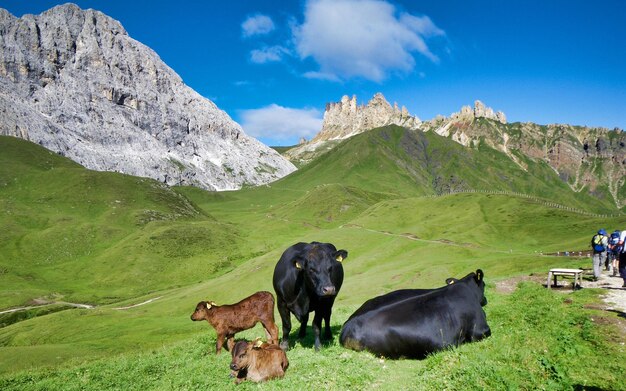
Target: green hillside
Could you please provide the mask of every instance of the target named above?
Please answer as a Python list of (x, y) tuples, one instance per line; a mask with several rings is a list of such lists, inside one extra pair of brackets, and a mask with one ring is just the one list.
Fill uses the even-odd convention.
[(433, 132), (412, 131), (396, 126), (389, 126), (372, 130), (352, 137), (290, 176), (275, 183), (272, 187), (308, 188), (312, 185), (336, 183), (358, 187), (364, 190), (380, 193), (386, 193), (395, 198), (419, 195), (444, 194), (451, 191), (477, 190), (518, 192), (544, 198), (570, 206), (599, 213), (618, 212), (610, 200), (600, 200), (582, 192), (578, 193), (571, 190), (546, 163), (537, 163), (522, 156), (518, 156), (529, 168), (523, 169), (504, 154), (484, 145), (476, 149), (464, 147), (448, 138), (442, 137)]
[[(75, 360), (72, 364), (47, 370), (32, 370), (0, 376), (0, 387), (4, 390), (102, 390), (107, 389), (148, 390), (243, 389), (286, 390), (318, 388), (334, 390), (357, 389), (481, 390), (492, 389), (621, 389), (625, 371), (621, 358), (624, 352), (611, 339), (620, 341), (620, 332), (597, 322), (607, 320), (598, 312), (587, 308), (594, 305), (592, 291), (580, 291), (573, 295), (555, 294), (536, 284), (522, 284), (514, 294), (496, 295), (487, 287), (490, 303), (485, 307), (493, 335), (478, 343), (468, 344), (432, 355), (424, 360), (388, 360), (363, 352), (356, 352), (342, 348), (336, 341), (325, 345), (319, 353), (314, 353), (310, 336), (288, 351), (289, 367), (284, 378), (261, 384), (243, 383), (237, 386), (228, 375), (229, 354), (216, 355), (206, 351), (214, 345), (214, 336), (203, 329), (179, 342), (137, 353), (117, 355), (86, 363)], [(335, 322), (340, 325), (354, 308), (342, 306), (334, 312)], [(261, 329), (241, 333), (241, 337), (250, 339), (263, 333)]]
[[(191, 322), (189, 316), (198, 301), (210, 299), (220, 303), (233, 303), (260, 289), (272, 291), (271, 276), (276, 261), (287, 247), (299, 241), (328, 241), (350, 253), (344, 264), (346, 279), (336, 302), (332, 323), (336, 335), (352, 311), (368, 298), (399, 288), (440, 286), (447, 277), (462, 276), (481, 267), (485, 272), (489, 295), (488, 317), (496, 334), (484, 344), (502, 361), (507, 356), (505, 346), (523, 351), (509, 363), (521, 367), (534, 354), (527, 349), (543, 349), (542, 323), (587, 325), (575, 312), (562, 319), (554, 312), (542, 321), (524, 319), (532, 333), (506, 336), (507, 325), (516, 323), (515, 315), (506, 309), (513, 303), (529, 310), (534, 304), (495, 293), (495, 281), (535, 272), (543, 276), (549, 267), (589, 267), (587, 259), (545, 256), (546, 252), (587, 249), (590, 235), (601, 226), (610, 229), (626, 226), (626, 216), (609, 218), (555, 207), (557, 203), (579, 209), (617, 213), (600, 202), (558, 186), (556, 175), (541, 165), (525, 173), (495, 152), (469, 151), (432, 133), (419, 134), (392, 126), (355, 136), (288, 177), (270, 185), (232, 192), (212, 193), (193, 188), (168, 188), (152, 180), (113, 173), (93, 172), (35, 145), (15, 138), (0, 137), (0, 224), (8, 229), (0, 230), (0, 310), (50, 301), (56, 305), (0, 315), (0, 389), (61, 389), (75, 373), (82, 380), (71, 383), (74, 388), (175, 389), (227, 386), (227, 353), (215, 358), (210, 352), (216, 336), (206, 323)], [(361, 369), (380, 361), (370, 355), (344, 351), (334, 340), (320, 356), (314, 356), (309, 338), (289, 351), (291, 380), (276, 383), (276, 387), (302, 387), (298, 375), (311, 378), (320, 374), (318, 360), (346, 363), (345, 371), (323, 373), (326, 388), (366, 388), (374, 379)], [(398, 387), (415, 373), (440, 372), (442, 367), (457, 368), (463, 354), (479, 360), (481, 353), (469, 345), (419, 362), (401, 361), (388, 366), (405, 374), (397, 380), (382, 368), (373, 371)], [(549, 371), (562, 360), (546, 355), (542, 364), (512, 375), (492, 361), (491, 376), (504, 383), (514, 380), (523, 388), (534, 388), (550, 377)], [(542, 305), (533, 311), (565, 305), (549, 293), (530, 286), (523, 291)], [(568, 336), (579, 344), (580, 362), (589, 360), (589, 334)], [(597, 294), (584, 289), (575, 294), (576, 303), (593, 303)], [(214, 379), (192, 376), (192, 369), (208, 368)], [(477, 193), (447, 193), (451, 190), (498, 190), (503, 194)], [(258, 326), (240, 335), (250, 339), (263, 334)], [(67, 302), (95, 305), (92, 309), (71, 308)], [(604, 386), (616, 385), (613, 375), (601, 378)], [(614, 354), (612, 345), (598, 344), (607, 355)], [(575, 373), (566, 374), (577, 383), (582, 375)], [(139, 368), (141, 380), (131, 381)]]
[[(246, 251), (237, 229), (229, 224), (216, 221), (180, 194), (153, 180), (114, 173), (91, 171), (33, 144), (15, 138), (1, 137), (0, 142), (0, 198), (3, 212), (0, 216), (1, 233), (0, 256), (2, 286), (6, 288), (0, 291), (0, 308), (29, 304), (33, 299), (76, 301), (86, 303), (112, 302), (166, 288), (199, 281), (197, 268), (202, 270), (203, 277), (220, 274), (236, 265), (244, 255), (239, 251)], [(238, 251), (226, 249), (234, 244)]]
[(626, 212), (624, 197), (626, 193), (626, 172), (624, 167), (626, 134), (618, 129), (593, 128), (560, 124), (540, 125), (528, 122), (504, 123), (499, 121), (471, 116), (461, 116), (447, 119), (441, 118), (423, 123), (422, 130), (428, 132), (443, 131), (449, 139), (463, 140), (463, 145), (468, 145), (467, 149), (480, 149), (485, 152), (496, 151), (500, 154), (505, 150), (510, 161), (518, 164), (532, 175), (537, 175), (536, 168), (527, 164), (534, 162), (540, 162), (542, 166), (549, 165), (552, 172), (557, 174), (561, 182), (577, 192), (602, 201), (604, 208), (620, 208), (622, 212)]

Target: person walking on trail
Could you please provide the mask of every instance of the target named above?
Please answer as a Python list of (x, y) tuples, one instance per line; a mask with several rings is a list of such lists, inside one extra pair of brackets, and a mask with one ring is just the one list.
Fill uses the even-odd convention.
[(602, 268), (606, 257), (606, 253), (608, 246), (608, 241), (607, 234), (605, 229), (600, 229), (592, 238), (591, 242), (591, 246), (593, 250), (593, 270), (594, 280), (596, 280), (600, 277)]
[(621, 232), (618, 230), (613, 231), (608, 238), (608, 244), (607, 259), (605, 264), (607, 272), (612, 270), (612, 276), (616, 276), (618, 272), (619, 255), (620, 253), (618, 244), (620, 239)]
[(626, 288), (626, 243), (625, 245), (626, 239), (626, 230), (622, 230), (620, 235), (620, 239), (618, 244), (619, 258), (619, 273), (623, 280), (623, 284), (622, 287)]

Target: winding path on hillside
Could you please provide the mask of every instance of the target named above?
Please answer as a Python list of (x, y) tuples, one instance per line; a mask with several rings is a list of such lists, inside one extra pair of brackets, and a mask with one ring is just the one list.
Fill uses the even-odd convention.
[[(0, 311), (0, 315), (10, 313), (45, 307), (53, 305), (64, 305), (79, 308), (85, 309), (106, 308), (101, 306), (96, 306), (88, 304), (66, 302), (62, 301), (50, 301), (52, 302), (47, 302), (37, 305), (27, 306), (14, 308)], [(145, 305), (155, 301), (163, 297), (164, 296), (159, 296), (147, 300), (143, 302), (131, 305), (120, 307), (115, 307), (109, 308), (115, 310), (125, 310)]]
[(607, 271), (603, 271), (598, 281), (585, 281), (583, 287), (604, 289), (606, 292), (601, 299), (608, 305), (607, 310), (619, 311), (626, 315), (626, 288), (622, 287), (623, 283), (623, 279), (619, 276), (613, 276)]
[(405, 238), (410, 240), (423, 242), (430, 243), (440, 244), (459, 247), (472, 247), (476, 248), (477, 246), (473, 244), (469, 243), (461, 243), (452, 241), (445, 239), (437, 239), (433, 240), (420, 238), (416, 235), (411, 233), (395, 233), (387, 231), (376, 230), (368, 228), (355, 224), (346, 224), (339, 227), (340, 228), (348, 228), (361, 229), (370, 232), (390, 236)]
[(115, 307), (111, 309), (118, 310), (125, 310), (141, 306), (148, 304), (159, 299), (163, 297), (164, 296), (161, 296), (153, 298), (147, 300), (143, 302), (132, 305), (121, 307)]

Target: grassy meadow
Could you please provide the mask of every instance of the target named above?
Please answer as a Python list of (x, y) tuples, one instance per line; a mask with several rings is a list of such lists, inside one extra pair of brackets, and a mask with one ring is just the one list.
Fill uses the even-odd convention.
[[(335, 338), (315, 354), (311, 335), (299, 342), (295, 320), (286, 378), (257, 386), (262, 389), (407, 389), (620, 389), (625, 373), (623, 337), (612, 320), (621, 315), (597, 310), (600, 291), (585, 289), (566, 294), (547, 290), (536, 283), (525, 282), (513, 293), (498, 292), (496, 282), (534, 273), (543, 277), (551, 267), (591, 267), (588, 258), (547, 256), (554, 251), (587, 250), (589, 238), (600, 226), (611, 230), (626, 226), (626, 217), (604, 200), (569, 190), (552, 170), (534, 162), (526, 173), (496, 152), (459, 149), (459, 144), (432, 134), (418, 134), (391, 127), (357, 136), (274, 184), (232, 192), (211, 193), (195, 188), (169, 188), (149, 179), (88, 170), (32, 143), (0, 136), (0, 310), (32, 306), (20, 312), (0, 314), (0, 389), (68, 390), (75, 389), (161, 389), (235, 388), (228, 376), (229, 352), (214, 356), (215, 333), (206, 322), (192, 322), (189, 317), (198, 301), (210, 299), (220, 304), (233, 303), (261, 289), (273, 292), (271, 277), (275, 263), (286, 248), (299, 241), (329, 241), (350, 254), (344, 262), (345, 280), (334, 307), (332, 322)], [(460, 277), (479, 268), (484, 269), (489, 303), (485, 308), (493, 335), (483, 341), (435, 354), (424, 360), (388, 360), (343, 349), (337, 342), (342, 323), (367, 299), (400, 288), (440, 287), (448, 276)], [(553, 207), (552, 202), (594, 213), (610, 213), (620, 217), (607, 218)], [(447, 194), (451, 190), (496, 190), (510, 194), (469, 193)], [(250, 339), (264, 335), (259, 326), (237, 336)], [(95, 308), (73, 308), (70, 303), (89, 304)], [(245, 383), (239, 389), (258, 388)], [(150, 300), (148, 304), (123, 309)]]

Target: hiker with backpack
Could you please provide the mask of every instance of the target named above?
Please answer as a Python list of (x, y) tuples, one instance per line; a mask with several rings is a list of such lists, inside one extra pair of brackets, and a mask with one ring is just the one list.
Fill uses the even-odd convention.
[(619, 245), (620, 236), (621, 232), (618, 230), (613, 231), (608, 240), (608, 244), (607, 259), (605, 263), (606, 269), (608, 271), (612, 270), (612, 276), (616, 276), (618, 272), (618, 267), (620, 250)]
[(617, 249), (619, 256), (619, 273), (623, 280), (622, 288), (626, 288), (626, 234), (626, 230), (622, 230), (620, 236)]
[(597, 281), (601, 274), (602, 266), (606, 258), (606, 253), (608, 246), (608, 241), (607, 234), (605, 229), (600, 229), (592, 238), (591, 242), (591, 246), (593, 250), (593, 270), (594, 280)]

